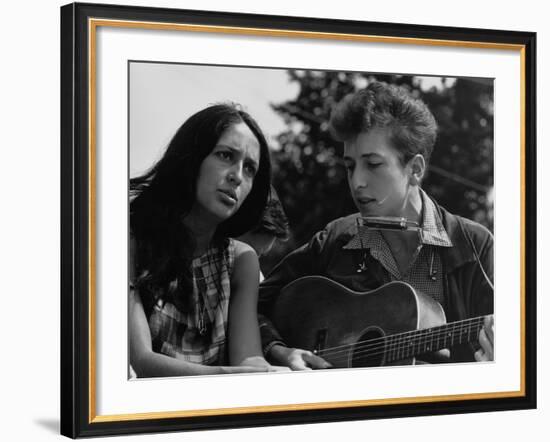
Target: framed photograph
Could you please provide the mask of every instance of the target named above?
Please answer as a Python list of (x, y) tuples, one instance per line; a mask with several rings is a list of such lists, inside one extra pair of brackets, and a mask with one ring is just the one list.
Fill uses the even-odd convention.
[(536, 408), (536, 98), (535, 33), (74, 3), (61, 7), (61, 434), (72, 437), (277, 425)]

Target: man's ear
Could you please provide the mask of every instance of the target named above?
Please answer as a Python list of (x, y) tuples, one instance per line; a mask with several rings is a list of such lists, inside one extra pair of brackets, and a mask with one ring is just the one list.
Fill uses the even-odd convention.
[(422, 154), (417, 154), (409, 160), (410, 176), (410, 185), (420, 185), (425, 173), (426, 169), (426, 163), (424, 158)]

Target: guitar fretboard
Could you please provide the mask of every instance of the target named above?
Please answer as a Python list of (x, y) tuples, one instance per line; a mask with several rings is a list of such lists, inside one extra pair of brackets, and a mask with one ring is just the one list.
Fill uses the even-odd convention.
[(408, 332), (387, 336), (385, 346), (386, 362), (390, 362), (413, 357), (423, 354), (433, 352), (460, 344), (477, 341), (485, 318), (483, 316), (455, 322), (436, 327)]

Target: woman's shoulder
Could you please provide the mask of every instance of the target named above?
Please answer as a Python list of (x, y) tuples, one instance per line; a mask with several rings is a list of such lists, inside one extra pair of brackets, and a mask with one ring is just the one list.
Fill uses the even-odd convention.
[(233, 245), (234, 255), (234, 262), (232, 275), (232, 280), (235, 282), (246, 279), (252, 274), (259, 276), (259, 264), (258, 257), (254, 249), (249, 245), (241, 241), (235, 239), (231, 239)]
[(252, 252), (253, 254), (257, 254), (256, 253), (252, 247), (248, 244), (239, 240), (235, 239), (231, 238), (233, 239), (230, 239), (230, 243), (229, 247), (233, 247), (236, 258), (237, 256), (241, 256), (244, 254)]
[(244, 242), (240, 241), (236, 239), (231, 239), (232, 243), (233, 253), (235, 266), (245, 265), (250, 265), (258, 262), (258, 257), (254, 249), (248, 244)]

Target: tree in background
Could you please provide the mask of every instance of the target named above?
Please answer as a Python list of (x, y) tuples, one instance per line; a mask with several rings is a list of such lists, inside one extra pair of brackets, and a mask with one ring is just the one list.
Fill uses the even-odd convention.
[(292, 232), (291, 240), (275, 249), (268, 262), (263, 263), (266, 271), (289, 251), (309, 240), (313, 234), (332, 220), (356, 211), (348, 189), (346, 174), (341, 161), (342, 145), (332, 139), (328, 130), (328, 123), (332, 107), (346, 95), (364, 87), (371, 81), (382, 81), (406, 87), (414, 96), (422, 99), (432, 111), (439, 125), (438, 137), (423, 186), (440, 204), (452, 212), (477, 221), (492, 229), (493, 143), (493, 80), (432, 78), (430, 82), (424, 77), (396, 75), (290, 70), (289, 81), (298, 83), (300, 87), (296, 99), (272, 106), (286, 121), (288, 129), (278, 136), (279, 147), (272, 152), (274, 183), (288, 216)]

